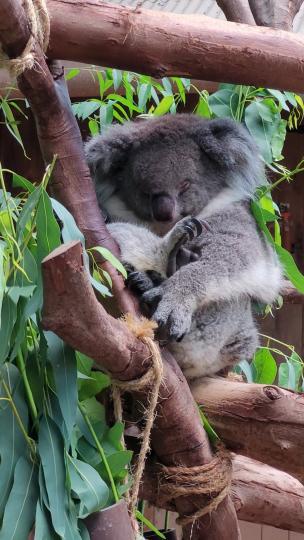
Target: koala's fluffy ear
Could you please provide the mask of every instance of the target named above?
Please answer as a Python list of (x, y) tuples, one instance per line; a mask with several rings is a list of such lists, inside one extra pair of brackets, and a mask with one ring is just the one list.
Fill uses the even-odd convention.
[(104, 134), (91, 138), (85, 145), (85, 151), (87, 162), (90, 168), (91, 173), (95, 180), (101, 182), (115, 174), (118, 169), (123, 166), (127, 159), (131, 147), (135, 140), (136, 128), (136, 124), (127, 123), (124, 125), (114, 125), (108, 128)]
[(201, 128), (197, 130), (195, 138), (203, 151), (214, 163), (220, 167), (226, 178), (226, 185), (242, 192), (249, 196), (253, 196), (256, 188), (266, 182), (264, 163), (259, 155), (259, 151), (253, 139), (245, 127), (235, 121), (228, 119), (218, 119), (202, 122)]

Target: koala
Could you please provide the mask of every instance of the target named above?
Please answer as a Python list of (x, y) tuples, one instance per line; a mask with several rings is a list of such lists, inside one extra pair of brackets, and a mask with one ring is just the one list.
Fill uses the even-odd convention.
[(169, 348), (174, 354), (188, 380), (214, 373), (242, 359), (251, 359), (258, 343), (257, 331), (252, 312), (252, 299), (271, 304), (278, 295), (282, 282), (282, 271), (274, 252), (258, 229), (250, 210), (250, 201), (254, 196), (257, 187), (266, 182), (264, 168), (254, 141), (244, 127), (229, 119), (207, 120), (194, 115), (178, 114), (109, 128), (103, 135), (91, 139), (86, 145), (86, 153), (101, 210), (111, 220), (110, 230), (121, 248), (122, 260), (142, 274), (133, 276), (142, 293), (142, 302), (151, 308), (153, 318), (158, 324), (161, 336), (169, 341)]

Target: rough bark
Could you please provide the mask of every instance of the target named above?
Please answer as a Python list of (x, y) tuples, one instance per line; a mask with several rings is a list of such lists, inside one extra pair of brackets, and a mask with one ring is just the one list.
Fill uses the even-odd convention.
[(237, 22), (247, 24), (270, 27), (282, 30), (292, 31), (294, 19), (304, 1), (302, 0), (219, 0), (215, 0), (224, 13), (228, 21)]
[(201, 404), (205, 413), (219, 435), (230, 449), (241, 454), (266, 463), (276, 468), (287, 472), (303, 481), (304, 477), (304, 395), (300, 395), (284, 389), (268, 385), (249, 384), (227, 381), (220, 379), (206, 379), (195, 383), (192, 388), (193, 395), (197, 402)]
[(248, 0), (255, 20), (257, 25), (272, 27), (278, 29), (292, 31), (293, 21), (304, 0)]
[[(255, 523), (263, 524), (300, 533), (304, 533), (304, 488), (301, 482), (286, 473), (264, 464), (246, 457), (238, 455), (233, 455), (233, 472), (231, 493), (233, 502), (239, 519)], [(157, 468), (150, 463), (146, 469), (141, 489), (140, 496), (154, 506), (159, 507), (161, 488), (158, 483), (157, 474)], [(175, 511), (175, 506), (165, 504), (165, 509)]]
[(304, 37), (271, 29), (231, 23), (202, 16), (183, 15), (123, 7), (94, 0), (48, 0), (48, 6), (52, 17), (51, 40), (48, 54), (50, 58), (58, 58), (114, 67), (148, 74), (158, 77), (173, 75), (223, 82), (239, 83), (272, 88), (289, 89), (300, 93), (303, 88)]
[(262, 463), (250, 459), (243, 456), (234, 456), (233, 465), (232, 499), (234, 503), (237, 513), (239, 519), (256, 523), (264, 524), (287, 530), (304, 533), (304, 488), (301, 482), (297, 480), (290, 475)]
[(230, 21), (251, 25), (255, 25), (255, 20), (251, 11), (249, 4), (249, 0), (216, 0), (217, 4), (221, 8), (225, 15), (227, 20)]
[[(73, 214), (89, 245), (106, 244), (115, 251), (115, 245), (102, 220), (84, 156), (80, 134), (71, 110), (61, 70), (56, 66), (51, 73), (37, 44), (35, 51), (36, 61), (35, 69), (26, 71), (18, 80), (18, 84), (31, 106), (35, 117), (40, 145), (46, 164), (56, 153), (58, 157), (51, 181), (52, 192)], [(103, 351), (102, 365), (126, 380), (143, 372), (149, 360), (149, 350), (120, 323), (107, 314), (103, 308), (97, 309), (97, 304), (85, 283), (88, 278), (84, 270), (79, 245), (75, 244), (60, 248), (44, 262), (44, 277), (47, 286), (54, 286), (45, 290), (45, 323), (70, 344), (100, 361), (100, 350)], [(167, 465), (182, 464), (186, 466), (203, 464), (213, 459), (207, 436), (202, 428), (197, 411), (188, 386), (181, 372), (172, 359), (164, 364), (164, 382), (161, 388), (159, 414), (153, 431), (152, 444), (159, 458)], [(208, 516), (197, 521), (192, 530), (188, 526), (184, 531), (185, 540), (191, 536), (192, 540), (239, 540), (239, 531), (232, 501), (227, 497), (213, 514), (212, 519)], [(17, 55), (27, 42), (29, 35), (21, 0), (2, 0), (0, 7), (0, 41), (4, 50), (11, 57)], [(124, 295), (119, 278), (114, 274), (113, 278), (120, 307), (134, 312), (132, 298)], [(204, 503), (203, 499), (188, 498), (177, 500), (177, 508), (182, 512), (193, 512)], [(87, 332), (88, 350), (81, 336), (82, 331)], [(46, 302), (51, 302), (55, 311), (51, 317)], [(60, 309), (65, 303), (67, 312), (63, 315)], [(14, 31), (18, 37), (18, 42), (14, 43)], [(76, 9), (78, 20), (82, 14)], [(95, 351), (91, 341), (95, 340)], [(79, 292), (77, 306), (75, 301)], [(70, 291), (65, 290), (68, 284)]]

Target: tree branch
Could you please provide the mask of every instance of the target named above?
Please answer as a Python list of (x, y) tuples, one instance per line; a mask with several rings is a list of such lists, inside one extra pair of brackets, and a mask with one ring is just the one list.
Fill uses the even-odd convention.
[(230, 449), (234, 451), (266, 463), (276, 468), (287, 472), (304, 481), (304, 396), (275, 386), (242, 383), (229, 381), (222, 379), (207, 379), (196, 382), (192, 387), (193, 396), (198, 403), (202, 405), (204, 411), (218, 434)]
[(293, 27), (293, 21), (303, 2), (303, 0), (268, 0), (266, 3), (265, 0), (248, 0), (255, 20), (257, 25), (270, 27), (283, 30), (292, 31)]
[(288, 89), (300, 93), (303, 89), (302, 65), (304, 60), (304, 38), (301, 36), (258, 27), (237, 24), (202, 16), (180, 15), (176, 14), (123, 7), (94, 0), (48, 0), (48, 5), (52, 19), (51, 38), (48, 54), (49, 58), (60, 58), (67, 60), (81, 61), (90, 64), (114, 67), (151, 75), (157, 78), (173, 75), (214, 81), (246, 84), (271, 88)]
[(248, 0), (216, 0), (216, 2), (220, 8), (221, 8), (225, 15), (227, 20), (230, 21), (251, 25), (255, 25), (256, 24), (248, 2)]

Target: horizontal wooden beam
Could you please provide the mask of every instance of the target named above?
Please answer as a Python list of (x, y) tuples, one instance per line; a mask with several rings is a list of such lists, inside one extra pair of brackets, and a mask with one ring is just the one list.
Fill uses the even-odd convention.
[(192, 385), (192, 392), (195, 399), (202, 407), (209, 420), (218, 434), (230, 449), (240, 454), (250, 457), (293, 475), (303, 482), (304, 478), (304, 395), (290, 391), (271, 385), (249, 384), (221, 379), (204, 378)]
[(303, 73), (304, 59), (304, 38), (298, 34), (265, 28), (234, 23), (202, 16), (178, 14), (123, 7), (94, 0), (47, 0), (51, 18), (51, 39), (48, 53), (49, 57), (114, 67), (148, 74), (158, 77), (174, 75), (206, 80), (245, 84), (291, 90), (298, 92), (304, 91)]

